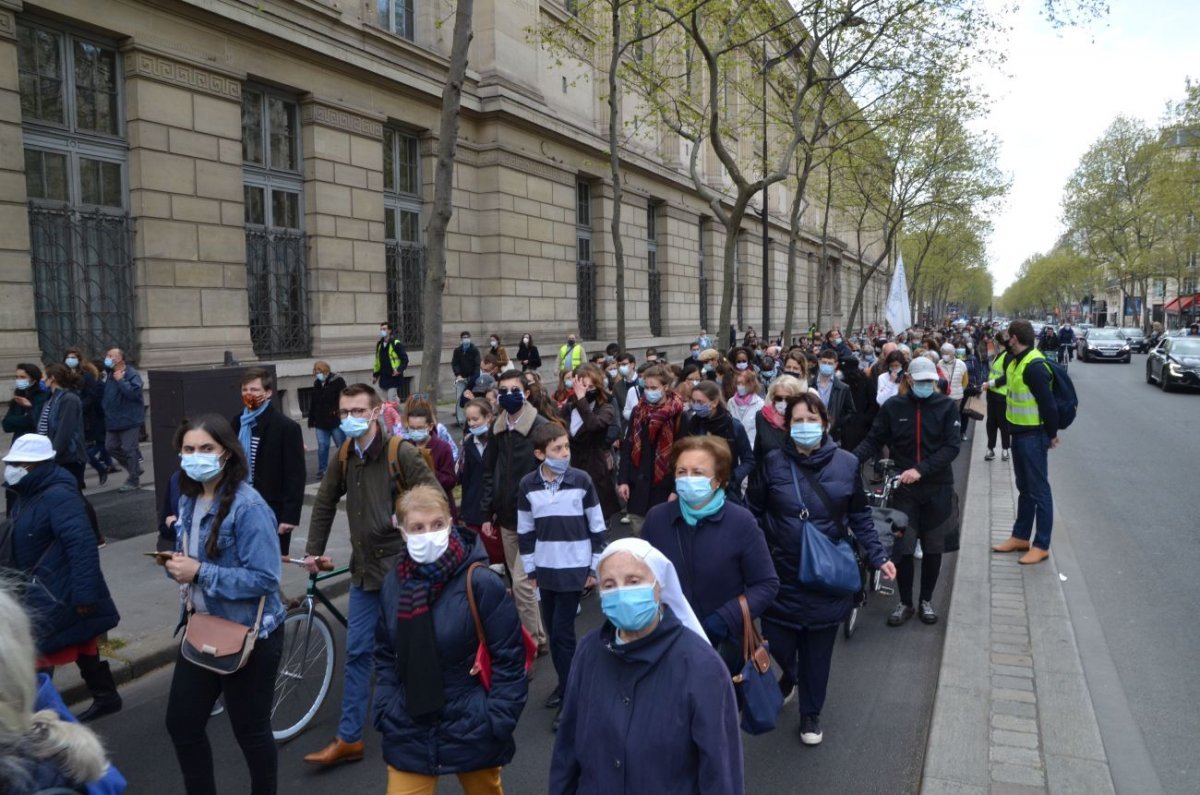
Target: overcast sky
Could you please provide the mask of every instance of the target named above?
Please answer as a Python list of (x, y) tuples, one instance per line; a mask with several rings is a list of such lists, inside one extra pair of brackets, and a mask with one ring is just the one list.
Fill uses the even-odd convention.
[(1024, 0), (1025, 8), (1015, 17), (1003, 69), (980, 78), (984, 88), (996, 99), (986, 128), (1000, 138), (1001, 150), (1000, 166), (1013, 183), (1005, 204), (996, 217), (988, 253), (998, 295), (1012, 282), (1022, 261), (1034, 253), (1048, 250), (1062, 231), (1060, 202), (1063, 188), (1082, 155), (1119, 113), (1139, 117), (1156, 126), (1168, 100), (1182, 99), (1186, 77), (1200, 78), (1200, 0), (1111, 0), (1111, 14), (1083, 29), (1056, 31), (1038, 14), (1041, 0)]

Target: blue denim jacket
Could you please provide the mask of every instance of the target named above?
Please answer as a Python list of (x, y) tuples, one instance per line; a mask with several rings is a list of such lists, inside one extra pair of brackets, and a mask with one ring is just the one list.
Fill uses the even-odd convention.
[[(219, 494), (206, 515), (201, 519), (198, 558), (201, 564), (197, 586), (203, 590), (206, 610), (210, 614), (253, 627), (260, 597), (266, 596), (260, 636), (265, 637), (282, 624), (286, 611), (279, 597), (281, 558), (275, 516), (264, 500), (253, 487), (243, 482), (239, 486), (228, 515), (220, 526), (217, 557), (211, 560), (206, 553), (207, 543), (219, 504)], [(180, 497), (175, 550), (183, 552), (183, 532), (191, 529), (195, 499), (185, 495)]]

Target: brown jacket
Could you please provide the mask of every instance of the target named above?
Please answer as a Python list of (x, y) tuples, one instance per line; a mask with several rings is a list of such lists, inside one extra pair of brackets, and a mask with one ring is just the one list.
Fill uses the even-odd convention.
[(440, 484), (415, 447), (407, 442), (399, 445), (397, 456), (400, 472), (399, 484), (393, 483), (385, 456), (389, 437), (381, 429), (363, 455), (359, 456), (352, 440), (345, 442), (350, 446), (343, 478), (343, 468), (339, 461), (330, 462), (315, 499), (309, 527), (306, 554), (318, 556), (324, 553), (340, 498), (346, 494), (346, 508), (352, 545), (350, 567), (353, 585), (367, 591), (378, 591), (404, 544), (401, 533), (392, 526), (393, 505), (397, 487), (406, 490), (422, 483), (441, 489)]

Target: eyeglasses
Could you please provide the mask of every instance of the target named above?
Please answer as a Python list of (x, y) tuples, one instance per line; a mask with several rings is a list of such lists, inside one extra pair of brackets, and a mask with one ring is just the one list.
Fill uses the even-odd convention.
[(524, 389), (520, 387), (511, 387), (507, 389), (502, 388), (498, 390), (498, 395), (523, 395)]
[(352, 417), (361, 419), (364, 418), (368, 418), (374, 409), (357, 407), (349, 410), (343, 409), (338, 411), (338, 415), (340, 419), (345, 419), (352, 416)]

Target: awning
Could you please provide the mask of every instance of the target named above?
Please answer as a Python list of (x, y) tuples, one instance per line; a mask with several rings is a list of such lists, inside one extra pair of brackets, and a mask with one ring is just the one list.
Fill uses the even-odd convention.
[(1200, 293), (1196, 293), (1188, 296), (1181, 296), (1167, 303), (1164, 307), (1164, 312), (1172, 314), (1178, 314), (1188, 309), (1195, 304), (1200, 303)]

